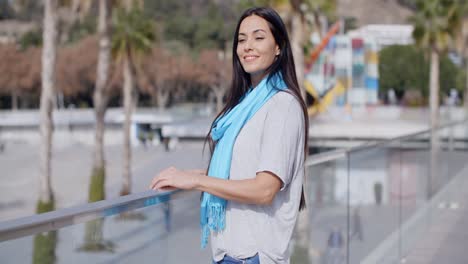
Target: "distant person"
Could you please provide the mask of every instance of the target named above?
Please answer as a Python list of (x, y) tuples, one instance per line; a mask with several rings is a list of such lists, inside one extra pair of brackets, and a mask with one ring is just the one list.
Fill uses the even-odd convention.
[(357, 237), (358, 240), (362, 241), (363, 239), (363, 233), (361, 217), (359, 208), (357, 206), (355, 209), (354, 207), (352, 218), (352, 232), (350, 238), (351, 239)]
[(296, 76), (291, 47), (285, 26), (279, 15), (272, 8), (252, 8), (245, 11), (239, 19), (234, 36), (233, 49), (233, 77), (226, 104), (212, 124), (207, 139), (210, 143), (212, 154), (207, 175), (205, 170), (196, 170), (186, 171), (171, 167), (162, 171), (152, 180), (151, 188), (156, 190), (187, 189), (202, 190), (201, 213), (202, 237), (202, 246), (206, 245), (210, 236), (214, 263), (241, 263), (284, 264), (290, 262), (289, 246), (299, 209), (305, 207), (305, 197), (303, 191), (304, 163), (307, 147), (308, 118), (305, 104), (302, 99)]
[(335, 228), (330, 232), (327, 244), (329, 248), (342, 248), (343, 246), (343, 236), (341, 230), (337, 228)]
[(387, 93), (388, 100), (388, 104), (392, 105), (396, 105), (397, 103), (397, 99), (395, 91), (393, 89), (389, 89)]
[(338, 264), (345, 263), (345, 258), (343, 248), (344, 244), (344, 240), (342, 232), (340, 228), (336, 227), (334, 227), (330, 232), (329, 237), (328, 235), (327, 247), (325, 253), (325, 255), (322, 262), (324, 264)]

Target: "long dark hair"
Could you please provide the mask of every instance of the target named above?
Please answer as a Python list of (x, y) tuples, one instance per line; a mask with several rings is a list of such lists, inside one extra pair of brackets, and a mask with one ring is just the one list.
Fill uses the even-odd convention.
[[(307, 140), (309, 124), (307, 110), (305, 103), (301, 96), (300, 88), (297, 79), (292, 51), (286, 27), (278, 13), (273, 9), (266, 7), (254, 7), (244, 11), (237, 23), (233, 41), (232, 56), (233, 70), (231, 86), (228, 92), (226, 105), (216, 117), (212, 123), (210, 131), (206, 137), (205, 142), (209, 142), (211, 154), (214, 152), (215, 143), (210, 136), (211, 130), (216, 119), (228, 112), (236, 106), (252, 84), (250, 76), (247, 72), (245, 72), (237, 55), (238, 37), (240, 25), (243, 20), (247, 17), (254, 15), (258, 16), (266, 20), (277, 44), (280, 50), (276, 60), (268, 67), (267, 71), (271, 76), (276, 73), (281, 73), (287, 86), (287, 91), (297, 99), (301, 106), (303, 111), (305, 127), (304, 161), (308, 152)], [(301, 199), (299, 209), (305, 208), (305, 201), (304, 188), (302, 187)]]

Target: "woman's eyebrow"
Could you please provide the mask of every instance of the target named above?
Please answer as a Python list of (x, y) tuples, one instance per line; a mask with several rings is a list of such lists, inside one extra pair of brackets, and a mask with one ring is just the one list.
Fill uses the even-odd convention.
[[(254, 34), (260, 32), (266, 33), (266, 31), (262, 29), (257, 29), (253, 31)], [(242, 32), (241, 32), (237, 35), (242, 36), (247, 36), (247, 34)]]
[(261, 32), (266, 33), (266, 31), (262, 29), (256, 29), (258, 30), (254, 30), (253, 33), (256, 33)]

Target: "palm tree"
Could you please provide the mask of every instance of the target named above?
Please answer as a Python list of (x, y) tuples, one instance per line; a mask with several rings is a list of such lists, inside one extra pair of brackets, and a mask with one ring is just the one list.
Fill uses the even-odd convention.
[[(42, 52), (42, 87), (40, 101), (40, 151), (39, 155), (40, 159), (39, 182), (39, 198), (36, 209), (36, 213), (41, 213), (54, 210), (54, 198), (51, 185), (51, 159), (52, 137), (53, 122), (52, 121), (52, 113), (54, 101), (55, 81), (56, 50), (57, 32), (57, 16), (58, 0), (44, 0), (44, 7), (43, 47)], [(35, 236), (34, 244), (33, 263), (53, 263), (55, 258), (56, 232), (53, 231)]]
[(457, 9), (459, 13), (460, 24), (460, 31), (458, 35), (457, 42), (457, 49), (458, 53), (462, 55), (464, 61), (465, 71), (465, 83), (464, 100), (465, 116), (468, 116), (468, 2), (464, 0), (459, 0)]
[[(430, 53), (431, 62), (430, 67), (430, 97), (431, 127), (436, 128), (439, 124), (438, 118), (439, 102), (439, 56), (447, 49), (451, 39), (454, 35), (458, 27), (459, 23), (458, 19), (457, 6), (454, 1), (446, 0), (421, 0), (416, 3), (417, 7), (417, 12), (410, 19), (414, 25), (413, 36), (418, 46), (428, 49)], [(431, 136), (431, 144), (435, 144), (435, 138)]]
[[(465, 83), (464, 100), (464, 104), (466, 115), (464, 116), (468, 116), (468, 16), (464, 15), (463, 14), (463, 19), (462, 21), (463, 25), (462, 28), (463, 28), (461, 36), (463, 37), (463, 49), (462, 53), (464, 58), (465, 74)], [(464, 5), (464, 10), (467, 10), (464, 14), (467, 14), (468, 10), (468, 3)]]
[(57, 21), (57, 0), (46, 0), (44, 9), (45, 13), (44, 18), (42, 61), (42, 87), (40, 101), (40, 133), (41, 137), (40, 158), (40, 186), (38, 210), (43, 205), (52, 205), (51, 207), (53, 210), (53, 195), (51, 185), (51, 159), (52, 137), (52, 113), (54, 102), (55, 80), (55, 71), (57, 47), (56, 48), (57, 31), (56, 27)]
[(133, 97), (135, 80), (136, 68), (137, 63), (141, 55), (150, 51), (155, 38), (155, 27), (152, 20), (145, 18), (141, 8), (135, 4), (131, 7), (125, 4), (125, 8), (120, 8), (114, 13), (113, 20), (114, 28), (112, 42), (112, 53), (116, 60), (123, 64), (123, 75), (124, 79), (123, 90), (123, 96), (125, 117), (124, 120), (124, 140), (123, 185), (120, 194), (125, 195), (129, 194), (131, 190), (131, 162), (130, 133), (131, 117), (133, 109)]
[[(104, 123), (104, 119), (107, 108), (109, 97), (108, 93), (106, 89), (109, 77), (109, 69), (111, 61), (111, 50), (110, 27), (109, 29), (111, 8), (109, 5), (109, 0), (100, 0), (99, 3), (98, 29), (99, 39), (99, 46), (95, 88), (93, 96), (93, 101), (96, 121), (94, 159), (92, 173), (89, 196), (89, 202), (94, 202), (105, 199), (104, 187), (105, 175), (105, 162), (103, 146), (104, 146), (104, 131), (105, 127)], [(99, 186), (94, 186), (93, 184), (97, 184)], [(96, 187), (100, 190), (95, 190)]]
[(420, 0), (416, 2), (416, 13), (410, 19), (414, 26), (413, 35), (417, 45), (430, 51), (430, 113), (431, 141), (431, 172), (427, 195), (431, 197), (433, 192), (438, 187), (435, 181), (432, 187), (430, 183), (434, 180), (437, 158), (438, 143), (437, 134), (435, 130), (439, 125), (439, 56), (448, 49), (449, 44), (453, 37), (459, 26), (459, 21), (456, 2), (451, 0)]
[[(94, 159), (91, 177), (89, 185), (88, 200), (90, 202), (100, 201), (105, 199), (105, 169), (104, 146), (104, 136), (105, 124), (104, 120), (109, 98), (109, 94), (107, 90), (109, 75), (109, 69), (111, 62), (111, 51), (110, 20), (112, 7), (110, 6), (111, 2), (108, 0), (99, 0), (98, 31), (99, 38), (98, 43), (99, 43), (97, 67), (96, 72), (96, 80), (93, 98), (94, 109), (96, 121), (94, 152)], [(81, 250), (90, 251), (113, 251), (113, 243), (103, 240), (103, 231), (104, 219), (96, 219), (86, 223), (84, 245), (80, 247)]]

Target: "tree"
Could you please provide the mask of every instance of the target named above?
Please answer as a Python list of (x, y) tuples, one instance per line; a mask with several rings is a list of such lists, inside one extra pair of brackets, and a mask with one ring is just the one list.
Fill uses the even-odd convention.
[(413, 36), (418, 46), (427, 49), (430, 54), (430, 79), (429, 83), (430, 91), (430, 126), (432, 130), (430, 139), (431, 145), (431, 167), (427, 190), (427, 195), (430, 199), (433, 194), (439, 187), (439, 180), (435, 177), (439, 174), (436, 171), (438, 159), (438, 151), (439, 147), (438, 138), (438, 134), (436, 130), (439, 126), (439, 57), (447, 48), (451, 39), (458, 28), (459, 22), (456, 2), (450, 0), (418, 0), (416, 4), (417, 8), (416, 13), (410, 19), (414, 25)]
[[(56, 46), (57, 30), (57, 12), (58, 0), (45, 0), (44, 15), (43, 40), (42, 57), (42, 71), (41, 75), (42, 79), (39, 116), (40, 120), (40, 147), (39, 156), (40, 160), (39, 181), (39, 197), (36, 212), (41, 213), (54, 210), (54, 198), (51, 183), (51, 160), (52, 138), (52, 115), (55, 87)], [(56, 233), (53, 231), (44, 234), (40, 234), (35, 237), (34, 254), (33, 263), (42, 263), (43, 260), (47, 263), (54, 263), (55, 257)]]
[[(98, 35), (98, 51), (95, 84), (93, 96), (94, 113), (96, 121), (95, 126), (95, 134), (94, 155), (93, 166), (91, 174), (88, 195), (88, 202), (94, 202), (105, 199), (105, 178), (106, 174), (105, 169), (104, 146), (105, 115), (109, 98), (108, 84), (111, 59), (110, 17), (111, 6), (109, 0), (99, 0)], [(97, 219), (86, 223), (85, 243), (81, 249), (95, 251), (106, 250), (113, 251), (113, 243), (103, 241), (103, 231), (104, 219)]]
[(232, 72), (231, 64), (227, 60), (224, 52), (219, 50), (203, 50), (200, 54), (198, 62), (197, 72), (198, 80), (209, 87), (215, 96), (216, 100), (216, 112), (218, 113), (222, 110), (223, 104), (223, 98), (229, 88)]
[[(180, 102), (187, 99), (191, 96), (193, 92), (192, 88), (196, 87), (196, 83), (197, 71), (195, 70), (196, 66), (191, 58), (188, 53), (180, 53), (176, 55), (173, 54), (168, 60), (169, 72), (165, 85), (171, 90), (170, 99), (171, 103), (175, 103)], [(195, 93), (196, 95), (200, 95), (199, 88)]]
[(465, 85), (464, 83), (465, 88), (464, 93), (464, 103), (465, 111), (468, 116), (468, 2), (465, 0), (457, 0), (458, 8), (457, 6), (458, 16), (461, 24), (459, 34), (456, 34), (456, 49), (459, 54), (463, 57), (463, 61), (465, 68)]
[(51, 185), (51, 171), (50, 167), (51, 159), (52, 133), (52, 115), (55, 87), (55, 77), (56, 57), (57, 49), (56, 45), (57, 31), (56, 27), (57, 19), (57, 0), (45, 0), (43, 39), (44, 40), (42, 52), (42, 79), (40, 105), (40, 132), (41, 136), (40, 159), (40, 183), (39, 204), (48, 204), (53, 203), (53, 195)]
[[(428, 59), (424, 52), (413, 45), (393, 45), (382, 49), (379, 53), (379, 84), (380, 86), (379, 91), (381, 95), (386, 95), (389, 89), (393, 89), (396, 93), (398, 97), (402, 97), (405, 92), (409, 90), (416, 90), (426, 99), (429, 95), (428, 85), (430, 64)], [(456, 88), (461, 91), (462, 87), (457, 82), (461, 74), (461, 72), (446, 55), (441, 57), (440, 66), (440, 74), (441, 85), (439, 94), (448, 94), (452, 88)]]
[(166, 107), (169, 97), (171, 91), (170, 86), (167, 82), (171, 77), (171, 69), (175, 59), (168, 54), (168, 52), (159, 47), (153, 47), (151, 53), (144, 59), (142, 63), (140, 79), (138, 77), (139, 85), (143, 91), (148, 93), (156, 100), (156, 104), (158, 108), (162, 109)]
[(122, 62), (124, 83), (123, 86), (124, 115), (124, 141), (123, 184), (120, 194), (125, 195), (129, 194), (131, 190), (131, 162), (130, 133), (131, 117), (134, 105), (133, 99), (134, 87), (135, 83), (136, 65), (141, 55), (149, 52), (155, 39), (155, 27), (152, 20), (145, 17), (141, 9), (135, 4), (130, 8), (131, 5), (127, 3), (125, 9), (121, 8), (117, 9), (113, 18), (113, 22), (114, 28), (112, 42), (112, 52), (117, 61)]
[[(418, 46), (429, 50), (430, 54), (430, 79), (429, 83), (430, 89), (430, 110), (431, 116), (430, 120), (432, 129), (439, 127), (439, 118), (438, 120), (439, 111), (439, 57), (448, 47), (450, 40), (454, 35), (458, 27), (459, 23), (457, 10), (457, 6), (454, 1), (448, 0), (421, 0), (416, 3), (417, 9), (416, 13), (410, 19), (414, 26), (413, 36)], [(431, 145), (434, 146), (437, 144), (434, 132), (431, 138)]]
[(99, 40), (98, 41), (98, 54), (95, 85), (93, 97), (94, 111), (96, 121), (95, 134), (94, 157), (93, 165), (89, 190), (88, 202), (93, 202), (105, 199), (105, 168), (104, 145), (105, 115), (109, 98), (109, 93), (106, 88), (108, 84), (111, 59), (111, 37), (110, 33), (111, 13), (112, 8), (110, 0), (99, 0), (98, 33)]
[(34, 91), (40, 87), (40, 50), (37, 48), (32, 48), (25, 50), (18, 49), (16, 45), (0, 45), (0, 56), (2, 59), (0, 62), (0, 72), (3, 72), (0, 76), (0, 93), (11, 94), (12, 104), (11, 102), (12, 109), (19, 109), (19, 100), (20, 96), (28, 92)]
[[(59, 49), (57, 67), (57, 90), (64, 94), (66, 96), (74, 96), (80, 93), (90, 93), (96, 78), (96, 67), (97, 57), (96, 59), (98, 41), (96, 36), (89, 36), (80, 41), (66, 46)], [(73, 64), (69, 62), (73, 60)]]

